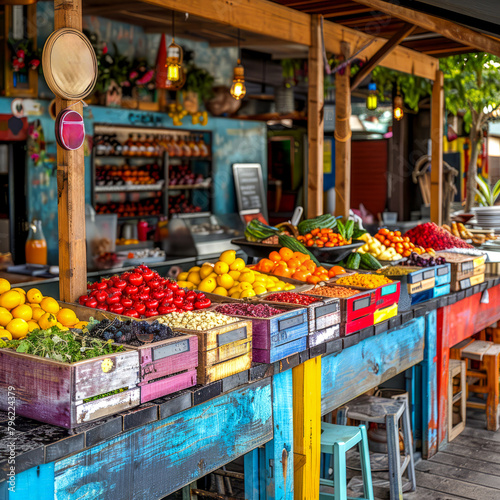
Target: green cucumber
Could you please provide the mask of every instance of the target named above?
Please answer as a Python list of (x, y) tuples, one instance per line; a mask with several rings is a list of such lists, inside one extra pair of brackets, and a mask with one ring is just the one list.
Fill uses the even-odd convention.
[(367, 253), (363, 254), (359, 254), (361, 255), (361, 265), (365, 266), (370, 270), (376, 270), (382, 268), (382, 266), (378, 260), (376, 259), (371, 255)]
[(346, 267), (350, 269), (355, 269), (353, 270), (359, 269), (359, 267), (361, 260), (361, 254), (355, 253), (351, 253), (347, 260)]

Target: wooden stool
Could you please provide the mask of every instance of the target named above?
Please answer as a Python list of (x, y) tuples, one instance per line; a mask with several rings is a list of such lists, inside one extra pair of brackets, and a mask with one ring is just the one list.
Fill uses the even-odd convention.
[[(409, 411), (406, 398), (389, 399), (372, 396), (361, 396), (339, 410), (337, 416), (337, 421), (343, 423), (349, 418), (363, 422), (371, 422), (386, 425), (387, 437), (390, 495), (391, 500), (399, 500), (403, 498), (402, 477), (406, 470), (411, 486), (410, 491), (415, 491), (416, 483)], [(404, 447), (404, 458), (402, 463), (399, 442), (399, 422), (401, 418), (402, 424)]]
[(370, 458), (366, 428), (363, 424), (358, 427), (330, 424), (323, 421), (321, 427), (322, 432), (321, 437), (321, 452), (333, 455), (334, 467), (334, 480), (320, 478), (320, 485), (331, 486), (335, 486), (334, 494), (320, 492), (320, 500), (329, 500), (333, 498), (336, 500), (351, 500), (351, 497), (347, 497), (346, 460), (346, 455), (347, 451), (359, 443), (359, 449), (365, 497), (358, 500), (374, 500), (370, 463)]
[[(467, 399), (466, 380), (466, 362), (452, 359), (449, 362), (449, 374), (448, 397), (448, 441), (452, 441), (456, 437), (464, 430), (466, 423), (466, 403)], [(455, 424), (453, 423), (455, 414), (459, 416), (459, 422)], [(454, 411), (456, 408), (458, 411)]]
[[(470, 408), (482, 409), (486, 409), (487, 427), (488, 430), (496, 431), (499, 427), (499, 413), (498, 409), (499, 399), (499, 366), (500, 344), (494, 344), (493, 342), (477, 341), (467, 339), (450, 349), (450, 359), (466, 359), (469, 366), (466, 371), (467, 381), (467, 399), (470, 392), (481, 394), (487, 394), (487, 398), (486, 403), (474, 402), (467, 400), (466, 406)], [(470, 369), (470, 363), (471, 360), (481, 361), (480, 369)]]

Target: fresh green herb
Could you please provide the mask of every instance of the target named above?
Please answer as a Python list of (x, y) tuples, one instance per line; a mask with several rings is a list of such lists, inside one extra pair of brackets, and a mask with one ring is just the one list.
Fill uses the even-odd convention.
[(123, 388), (117, 389), (116, 390), (105, 393), (91, 397), (84, 399), (83, 402), (86, 403), (92, 401), (98, 400), (109, 396), (123, 392), (129, 388), (127, 387)]
[(56, 361), (70, 363), (79, 361), (117, 352), (124, 351), (122, 346), (113, 345), (112, 341), (104, 342), (104, 341), (86, 336), (81, 337), (75, 337), (71, 331), (63, 331), (56, 327), (52, 327), (47, 330), (35, 330), (26, 337), (18, 340), (11, 340), (0, 344), (0, 347), (15, 350), (16, 352), (29, 354), (52, 359)]

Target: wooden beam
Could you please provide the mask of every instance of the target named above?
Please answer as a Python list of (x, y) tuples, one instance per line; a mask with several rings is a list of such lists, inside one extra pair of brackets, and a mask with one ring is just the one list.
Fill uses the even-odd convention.
[[(336, 104), (335, 108), (336, 116), (335, 130), (334, 134), (335, 140), (335, 214), (346, 218), (349, 216), (350, 204), (351, 164), (351, 131), (350, 127), (351, 105), (350, 80), (350, 64), (344, 70), (343, 75), (341, 71), (336, 73), (335, 84), (335, 100)], [(346, 61), (349, 58), (351, 53), (350, 44), (346, 42), (342, 42), (342, 53)]]
[(307, 218), (313, 218), (323, 213), (323, 154), (324, 132), (324, 81), (323, 52), (321, 26), (321, 19), (319, 15), (312, 15), (311, 21), (312, 45), (309, 50), (308, 69), (308, 155), (307, 182)]
[(406, 22), (405, 25), (392, 36), (362, 67), (360, 71), (357, 73), (351, 86), (351, 92), (357, 88), (361, 83), (373, 70), (377, 66), (411, 33), (413, 32), (416, 27)]
[(442, 217), (443, 211), (443, 132), (444, 110), (444, 89), (443, 91), (444, 77), (442, 71), (437, 71), (433, 86), (432, 94), (431, 117), (431, 139), (432, 143), (431, 162), (431, 221), (439, 225), (443, 223)]
[[(341, 43), (343, 41), (350, 43), (353, 53), (357, 51), (370, 41), (374, 40), (371, 44), (360, 53), (359, 56), (370, 59), (387, 41), (386, 39), (373, 37), (362, 32), (336, 24), (331, 22), (325, 21), (323, 26), (325, 47), (328, 52), (335, 54), (342, 54)], [(392, 69), (417, 76), (433, 80), (439, 67), (439, 61), (435, 58), (401, 46), (397, 46), (385, 59), (383, 59), (379, 65)]]
[(266, 0), (233, 0), (229, 3), (225, 0), (187, 0), (183, 2), (176, 0), (140, 0), (144, 3), (191, 14), (240, 29), (271, 36), (275, 38), (311, 46), (311, 28), (309, 15)]
[(451, 21), (381, 0), (353, 0), (358, 3), (391, 15), (410, 23), (414, 24), (430, 31), (438, 33), (452, 40), (472, 46), (479, 50), (500, 56), (500, 40), (491, 37)]
[[(85, 178), (84, 151), (83, 147), (75, 151), (67, 151), (58, 146), (57, 151), (58, 214), (59, 248), (59, 279), (60, 299), (67, 302), (72, 302), (77, 300), (79, 296), (87, 292), (86, 238), (85, 227)], [(82, 31), (82, 7), (81, 0), (54, 0), (54, 29), (71, 28)], [(67, 101), (56, 96), (56, 108), (58, 113), (72, 104), (72, 109), (82, 114), (82, 102)]]

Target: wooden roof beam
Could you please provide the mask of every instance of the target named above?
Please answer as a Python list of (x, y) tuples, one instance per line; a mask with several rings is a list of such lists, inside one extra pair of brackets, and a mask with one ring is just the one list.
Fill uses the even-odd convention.
[(356, 89), (375, 67), (381, 63), (408, 35), (412, 33), (415, 28), (415, 26), (405, 22), (405, 25), (399, 30), (368, 60), (356, 75), (351, 85), (351, 92)]
[(431, 31), (439, 33), (445, 37), (465, 45), (470, 45), (479, 50), (500, 56), (500, 40), (494, 38), (458, 24), (454, 22), (397, 5), (381, 0), (353, 0), (356, 2), (393, 16)]

